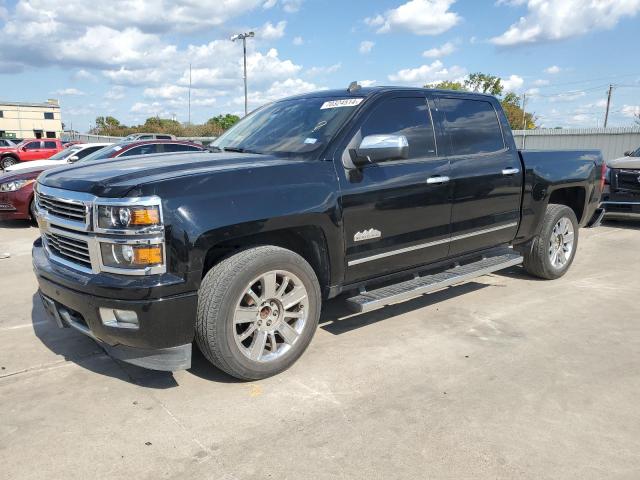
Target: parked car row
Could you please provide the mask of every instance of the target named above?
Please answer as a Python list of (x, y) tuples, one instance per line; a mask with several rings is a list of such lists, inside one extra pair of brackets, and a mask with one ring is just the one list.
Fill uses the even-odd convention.
[[(207, 151), (203, 146), (190, 142), (165, 139), (120, 142), (115, 144), (107, 143), (92, 143), (74, 144), (59, 150), (50, 156), (42, 159), (24, 160), (18, 163), (12, 163), (5, 168), (4, 174), (0, 175), (0, 220), (35, 220), (35, 210), (33, 186), (37, 178), (43, 171), (77, 162), (88, 162), (112, 159), (123, 157), (134, 157), (157, 154), (185, 153), (189, 152), (193, 153)], [(35, 142), (35, 139), (22, 142), (26, 144)], [(24, 153), (19, 147), (18, 152)]]

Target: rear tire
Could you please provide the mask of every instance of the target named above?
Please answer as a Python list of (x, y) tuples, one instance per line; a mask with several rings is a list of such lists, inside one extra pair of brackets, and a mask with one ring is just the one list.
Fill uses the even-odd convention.
[(556, 279), (562, 277), (569, 269), (573, 261), (578, 246), (579, 226), (575, 214), (572, 209), (564, 205), (554, 204), (548, 204), (542, 223), (541, 233), (535, 238), (530, 246), (524, 253), (524, 267), (529, 274), (544, 279)]
[(204, 277), (198, 295), (198, 307), (196, 327), (196, 342), (207, 359), (216, 366), (230, 375), (243, 380), (255, 380), (271, 376), (286, 370), (303, 354), (315, 333), (321, 311), (321, 295), (319, 283), (313, 269), (302, 257), (291, 251), (275, 246), (259, 246), (241, 251), (219, 262)]

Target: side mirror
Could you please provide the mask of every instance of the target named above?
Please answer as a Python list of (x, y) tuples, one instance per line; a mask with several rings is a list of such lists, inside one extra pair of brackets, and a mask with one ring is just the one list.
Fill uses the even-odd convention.
[(624, 156), (632, 156), (630, 155), (634, 152), (630, 151), (625, 151), (624, 154)]
[(21, 151), (27, 151), (27, 147), (26, 146), (22, 146), (24, 147), (21, 147)]
[(72, 156), (68, 159), (69, 163), (73, 163), (79, 160), (79, 157), (74, 155), (75, 156)]
[(403, 135), (370, 135), (363, 138), (358, 147), (350, 151), (351, 161), (358, 167), (366, 165), (371, 163), (408, 158), (409, 146), (407, 138)]

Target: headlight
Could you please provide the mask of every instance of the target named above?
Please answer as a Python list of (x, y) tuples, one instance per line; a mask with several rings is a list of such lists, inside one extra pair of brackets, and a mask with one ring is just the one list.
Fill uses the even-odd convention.
[(0, 184), (0, 192), (7, 192), (16, 191), (22, 188), (26, 185), (34, 182), (36, 180), (33, 179), (29, 180), (17, 180)]
[(130, 244), (108, 243), (101, 242), (100, 246), (103, 265), (110, 268), (127, 269), (145, 269), (149, 267), (158, 267), (164, 264), (163, 244)]
[(121, 230), (157, 226), (161, 225), (160, 211), (158, 206), (121, 206), (99, 205), (97, 212), (97, 224), (100, 229), (116, 229)]

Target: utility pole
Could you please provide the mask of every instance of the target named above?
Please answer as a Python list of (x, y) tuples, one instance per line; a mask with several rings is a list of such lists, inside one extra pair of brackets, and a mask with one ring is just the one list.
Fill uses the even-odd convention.
[(252, 32), (248, 32), (234, 35), (231, 37), (231, 41), (242, 40), (243, 44), (243, 62), (244, 68), (243, 73), (244, 87), (245, 113), (245, 117), (248, 113), (248, 101), (247, 78), (247, 64), (246, 41), (247, 38), (251, 38), (255, 36), (254, 32), (250, 31)]
[(526, 93), (523, 93), (522, 100), (523, 119), (522, 120), (523, 128), (522, 126), (523, 131), (522, 140), (522, 150), (526, 149), (525, 148), (526, 128)]
[(188, 100), (188, 125), (191, 125), (191, 96), (192, 76), (192, 67), (190, 62), (189, 69), (189, 79)]
[(608, 91), (606, 108), (604, 122), (604, 128), (607, 128), (609, 114), (611, 99), (613, 87), (612, 83), (611, 85), (610, 83)]

